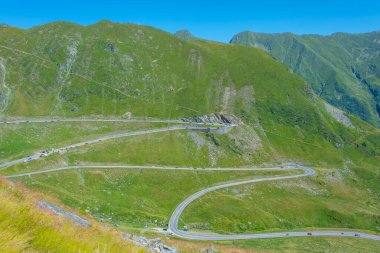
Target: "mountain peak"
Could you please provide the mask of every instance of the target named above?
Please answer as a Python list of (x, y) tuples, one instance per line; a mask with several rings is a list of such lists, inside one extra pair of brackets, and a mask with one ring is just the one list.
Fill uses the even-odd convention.
[(184, 29), (185, 30), (180, 30), (175, 33), (175, 37), (176, 36), (183, 39), (189, 41), (193, 41), (198, 40), (200, 39), (195, 36), (189, 31)]
[(230, 41), (231, 44), (240, 44), (251, 45), (251, 42), (255, 40), (254, 39), (255, 33), (251, 31), (247, 30), (242, 32), (241, 32), (233, 36), (233, 37)]
[(110, 20), (102, 19), (104, 20), (101, 20), (95, 23), (94, 25), (111, 25), (115, 23)]

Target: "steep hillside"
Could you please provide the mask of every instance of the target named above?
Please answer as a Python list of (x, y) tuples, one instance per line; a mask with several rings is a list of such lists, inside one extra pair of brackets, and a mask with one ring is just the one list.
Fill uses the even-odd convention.
[[(283, 184), (262, 183), (259, 197), (251, 186), (214, 194), (209, 202), (215, 208), (208, 208), (202, 200), (191, 206), (181, 222), (186, 222), (191, 227), (226, 233), (290, 230), (310, 228), (355, 228), (379, 233), (379, 195), (380, 131), (369, 124), (326, 103), (299, 77), (263, 50), (239, 45), (224, 44), (200, 40), (189, 42), (174, 35), (149, 27), (103, 21), (93, 25), (83, 26), (60, 22), (25, 30), (9, 27), (0, 29), (0, 54), (2, 65), (2, 117), (6, 122), (13, 118), (64, 117), (109, 118), (113, 117), (197, 120), (203, 122), (212, 116), (232, 119), (236, 125), (231, 131), (219, 133), (182, 130), (157, 132), (153, 130), (180, 123), (164, 121), (159, 123), (139, 122), (108, 123), (100, 122), (30, 122), (0, 125), (0, 160), (7, 161), (49, 148), (56, 148), (114, 133), (152, 130), (143, 134), (93, 142), (35, 160), (1, 168), (0, 174), (5, 175), (77, 165), (111, 164), (116, 165), (136, 165), (134, 170), (89, 168), (85, 170), (60, 171), (15, 179), (30, 187), (56, 196), (68, 205), (125, 229), (164, 228), (177, 204), (196, 191), (213, 184), (250, 177), (270, 176), (272, 173), (207, 172), (199, 168), (214, 167), (270, 166), (286, 162), (299, 162), (315, 168), (318, 174), (314, 177)], [(137, 169), (140, 165), (183, 167), (191, 168), (186, 172)], [(260, 197), (273, 201), (251, 202)], [(214, 210), (224, 209), (216, 216)], [(281, 208), (291, 202), (290, 208)]]
[[(94, 115), (120, 116), (130, 111), (133, 117), (148, 117), (175, 118), (219, 112), (235, 114), (244, 114), (252, 119), (258, 109), (268, 112), (271, 107), (280, 107), (286, 110), (298, 111), (303, 114), (308, 110), (302, 105), (310, 103), (310, 96), (301, 80), (288, 72), (286, 68), (272, 60), (270, 56), (259, 50), (208, 42), (188, 43), (172, 35), (153, 28), (126, 24), (116, 24), (105, 21), (93, 25), (84, 27), (68, 23), (53, 23), (27, 30), (12, 28), (2, 29), (0, 36), (3, 82), (3, 115), (24, 116), (58, 115), (65, 116)], [(300, 103), (286, 103), (287, 94)]]
[(147, 252), (143, 248), (135, 246), (132, 243), (122, 239), (121, 234), (111, 228), (99, 224), (95, 222), (89, 227), (83, 227), (75, 223), (66, 217), (60, 216), (47, 209), (43, 209), (38, 205), (39, 201), (44, 200), (46, 196), (32, 192), (8, 182), (4, 179), (0, 177), (0, 195), (1, 199), (0, 214), (0, 252), (80, 252)]
[(380, 74), (379, 70), (380, 62), (380, 32), (375, 32), (363, 34), (351, 34), (337, 33), (329, 36), (309, 35), (295, 35), (290, 33), (276, 34), (263, 34), (246, 31), (238, 34), (232, 38), (231, 43), (251, 46), (265, 49), (281, 62), (285, 64), (293, 71), (305, 79), (311, 86), (316, 93), (330, 103), (348, 112), (352, 113), (369, 122), (380, 127)]
[[(215, 113), (234, 115), (253, 132), (267, 155), (258, 158), (257, 145), (242, 142), (247, 148), (234, 149), (236, 154), (246, 157), (245, 161), (276, 161), (284, 159), (294, 159), (310, 162), (342, 164), (351, 156), (375, 158), (378, 151), (377, 132), (355, 118), (348, 118), (340, 111), (324, 104), (300, 78), (288, 71), (286, 67), (261, 50), (242, 46), (201, 41), (187, 42), (165, 32), (149, 27), (103, 21), (86, 27), (64, 22), (52, 23), (26, 30), (3, 26), (0, 32), (0, 54), (3, 74), (2, 111), (3, 116), (64, 116), (68, 117), (85, 116), (119, 116), (172, 119)], [(355, 155), (342, 152), (342, 148), (354, 150)], [(230, 150), (234, 150), (228, 140), (224, 141)], [(248, 134), (243, 131), (240, 135)]]
[[(0, 49), (3, 75), (2, 112), (3, 116), (46, 116), (50, 115), (71, 117), (76, 116), (121, 116), (126, 115), (134, 117), (177, 118), (208, 114), (216, 112), (235, 115), (251, 127), (255, 127), (257, 132), (264, 140), (269, 138), (271, 150), (276, 150), (283, 156), (306, 160), (315, 160), (311, 155), (314, 146), (297, 144), (290, 150), (285, 143), (291, 140), (301, 141), (322, 147), (321, 152), (331, 148), (332, 152), (323, 154), (321, 161), (333, 160), (327, 157), (334, 153), (337, 145), (352, 144), (355, 140), (355, 130), (337, 121), (300, 78), (292, 74), (281, 64), (261, 50), (240, 46), (201, 41), (188, 43), (170, 34), (153, 28), (128, 24), (119, 24), (104, 21), (85, 27), (69, 23), (52, 23), (26, 30), (3, 26), (0, 33)], [(369, 148), (374, 148), (372, 139), (368, 141)]]

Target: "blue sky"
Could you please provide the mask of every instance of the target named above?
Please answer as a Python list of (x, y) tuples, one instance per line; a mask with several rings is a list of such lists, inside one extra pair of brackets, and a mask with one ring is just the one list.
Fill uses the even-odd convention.
[(61, 20), (69, 21), (85, 25), (94, 23), (100, 20), (106, 19), (118, 22), (126, 22), (149, 25), (171, 32), (181, 29), (187, 29), (197, 36), (208, 39), (226, 42), (235, 34), (244, 30), (270, 33), (283, 32), (329, 34), (337, 31), (356, 33), (380, 30), (380, 0), (371, 0), (351, 1), (333, 0), (305, 1), (287, 0), (282, 1), (276, 0), (248, 1), (244, 0), (227, 1), (221, 0), (217, 1), (211, 0), (176, 1), (168, 0), (155, 1), (151, 0), (110, 0), (106, 1), (94, 0), (90, 1), (72, 0), (47, 1), (17, 0), (7, 1), (3, 0), (0, 4), (0, 23), (26, 28), (54, 21)]

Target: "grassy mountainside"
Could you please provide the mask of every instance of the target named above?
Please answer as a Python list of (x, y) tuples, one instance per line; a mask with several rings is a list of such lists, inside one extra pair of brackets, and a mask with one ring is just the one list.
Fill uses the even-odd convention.
[[(15, 180), (23, 183), (27, 186), (57, 197), (66, 205), (88, 213), (98, 219), (118, 226), (136, 233), (145, 227), (165, 227), (172, 211), (178, 203), (196, 191), (221, 182), (276, 175), (281, 172), (213, 172), (201, 171), (201, 167), (206, 165), (215, 167), (249, 165), (250, 161), (244, 161), (244, 157), (231, 151), (223, 140), (235, 131), (222, 136), (214, 136), (219, 146), (204, 133), (178, 132), (133, 137), (101, 143), (70, 151), (63, 155), (51, 156), (44, 160), (2, 170), (1, 174), (60, 167), (69, 164), (135, 164), (185, 166), (194, 166), (200, 169), (186, 172), (174, 171), (110, 170), (91, 169), (67, 171), (21, 178)], [(226, 233), (245, 233), (250, 232), (306, 229), (307, 227), (364, 229), (373, 233), (379, 231), (378, 175), (376, 164), (370, 165), (355, 160), (352, 164), (347, 160), (345, 165), (336, 164), (329, 168), (319, 168), (317, 177), (273, 183), (266, 183), (237, 187), (207, 195), (187, 208), (181, 222), (181, 226), (185, 224), (191, 228)], [(307, 248), (316, 243), (322, 253), (329, 249), (338, 252), (376, 252), (379, 242), (369, 242), (358, 239), (355, 244), (348, 239), (322, 238), (303, 238), (305, 239), (273, 240), (269, 246), (267, 240), (233, 243), (233, 245), (254, 248), (259, 251), (276, 250), (280, 252), (285, 246), (291, 252), (308, 252)], [(27, 125), (19, 125), (15, 130), (35, 128)], [(236, 252), (236, 248), (220, 250), (224, 252)], [(217, 161), (216, 165), (209, 164), (211, 157)], [(51, 127), (55, 129), (61, 123), (54, 123)], [(340, 155), (336, 152), (338, 161)], [(195, 247), (192, 252), (201, 247)]]
[(377, 126), (380, 126), (380, 75), (379, 69), (380, 63), (380, 32), (375, 32), (363, 34), (351, 34), (337, 33), (329, 36), (309, 35), (295, 35), (290, 33), (276, 34), (263, 34), (246, 31), (238, 34), (232, 38), (231, 43), (251, 46), (265, 49), (281, 62), (287, 65), (290, 69), (303, 78), (308, 82), (316, 93), (330, 103), (344, 110), (354, 114), (367, 121)]
[[(350, 128), (336, 121), (326, 110), (325, 106), (301, 80), (261, 50), (240, 46), (201, 41), (193, 42), (186, 42), (173, 35), (148, 27), (102, 21), (93, 25), (84, 27), (69, 23), (52, 23), (26, 30), (9, 27), (2, 28), (0, 34), (0, 51), (3, 64), (3, 88), (4, 105), (2, 109), (3, 116), (37, 116), (44, 115), (67, 116), (122, 116), (128, 112), (134, 117), (177, 118), (218, 112), (236, 115), (257, 134), (264, 146), (272, 146), (267, 150), (279, 157), (293, 158), (308, 161), (315, 161), (317, 153), (319, 161), (341, 163), (345, 158), (337, 160), (337, 155), (342, 156), (339, 147), (346, 145), (354, 147), (356, 152), (373, 157), (370, 153), (378, 148), (374, 138), (369, 138), (361, 143), (356, 143), (358, 131), (354, 128)], [(374, 131), (361, 122), (354, 119), (357, 127), (369, 132)], [(366, 148), (359, 149), (354, 146), (364, 143)]]
[[(300, 110), (300, 114), (308, 111), (301, 104), (310, 104), (310, 97), (301, 79), (291, 74), (282, 65), (275, 62), (265, 53), (259, 50), (208, 42), (189, 43), (167, 33), (148, 27), (112, 23), (104, 21), (93, 25), (85, 27), (67, 23), (53, 23), (26, 30), (11, 28), (2, 28), (0, 35), (0, 45), (4, 77), (3, 86), (8, 91), (2, 93), (7, 103), (2, 107), (3, 115), (23, 116), (44, 115), (63, 115), (68, 116), (91, 115), (121, 115), (131, 111), (132, 116), (147, 117), (174, 118), (220, 112), (243, 115), (251, 119), (256, 115), (256, 107), (269, 112), (270, 107), (284, 107), (284, 110)], [(287, 103), (287, 94), (300, 103)]]
[[(243, 46), (201, 41), (188, 42), (168, 33), (149, 27), (103, 21), (86, 27), (68, 23), (53, 23), (26, 30), (9, 27), (0, 29), (0, 56), (2, 64), (2, 117), (64, 116), (69, 117), (146, 117), (173, 119), (217, 113), (236, 116), (242, 122), (228, 133), (221, 134), (181, 131), (130, 137), (106, 141), (71, 150), (64, 154), (55, 154), (43, 159), (0, 169), (2, 175), (80, 164), (102, 164), (163, 165), (197, 167), (211, 167), (265, 165), (294, 161), (317, 167), (322, 176), (283, 186), (279, 189), (270, 184), (261, 184), (263, 197), (277, 201), (252, 203), (251, 199), (256, 196), (253, 188), (237, 189), (243, 196), (228, 192), (216, 193), (211, 196), (219, 201), (210, 201), (210, 206), (225, 203), (225, 210), (214, 216), (218, 220), (211, 220), (213, 208), (208, 209), (200, 202), (193, 203), (202, 213), (190, 207), (183, 221), (195, 228), (199, 227), (221, 232), (240, 232), (266, 230), (297, 229), (308, 227), (326, 227), (361, 228), (375, 232), (379, 231), (379, 189), (380, 131), (357, 118), (327, 105), (297, 76), (262, 50)], [(176, 204), (195, 191), (218, 182), (251, 176), (245, 173), (216, 174), (198, 172), (116, 171), (88, 169), (84, 171), (70, 171), (27, 177), (18, 179), (28, 186), (56, 196), (66, 204), (84, 211), (88, 210), (96, 217), (111, 217), (110, 221), (128, 227), (156, 226), (165, 224)], [(141, 128), (153, 128), (157, 125), (127, 123), (113, 126), (98, 124), (91, 127), (85, 124), (68, 124), (62, 123), (47, 123), (42, 131), (37, 123), (18, 125), (0, 125), (0, 156), (3, 161), (14, 159), (17, 155), (87, 139), (113, 131), (130, 131)], [(294, 208), (281, 209), (273, 216), (273, 208), (286, 205), (297, 192)], [(252, 227), (246, 227), (253, 215), (242, 216), (237, 211), (246, 212), (248, 208), (255, 211), (255, 219)], [(331, 203), (348, 203), (349, 211)], [(302, 204), (305, 199), (314, 205), (313, 210)], [(321, 191), (326, 195), (315, 195), (308, 188)], [(328, 181), (339, 174), (339, 184)], [(282, 198), (277, 198), (274, 193), (282, 193)], [(36, 134), (41, 136), (40, 140), (33, 139)], [(59, 129), (60, 136), (56, 136), (55, 128)], [(162, 196), (173, 197), (162, 201)], [(356, 193), (347, 196), (346, 191)]]
[[(226, 181), (265, 176), (281, 173), (222, 172), (204, 172), (199, 168), (206, 166), (215, 167), (238, 166), (266, 163), (279, 163), (287, 159), (296, 159), (289, 153), (292, 149), (301, 150), (306, 143), (285, 138), (278, 138), (282, 146), (291, 146), (286, 157), (282, 157), (275, 151), (270, 151), (276, 147), (263, 142), (264, 147), (251, 149), (239, 143), (245, 138), (253, 138), (245, 132), (243, 136), (239, 136), (238, 128), (226, 134), (210, 136), (204, 133), (185, 132), (161, 133), (149, 135), (123, 138), (118, 140), (106, 141), (69, 151), (65, 154), (53, 155), (45, 159), (2, 169), (0, 174), (10, 174), (80, 164), (118, 164), (188, 166), (200, 169), (187, 172), (170, 171), (110, 170), (88, 169), (38, 175), (16, 179), (28, 186), (58, 197), (66, 204), (84, 212), (88, 212), (100, 219), (106, 217), (109, 222), (125, 227), (164, 227), (176, 205), (192, 193), (208, 186)], [(358, 152), (367, 148), (358, 142), (347, 147), (335, 150), (328, 146), (306, 148), (311, 154), (301, 160), (311, 165), (319, 165), (324, 167), (318, 169), (318, 176), (309, 179), (291, 180), (280, 183), (266, 183), (243, 187), (236, 187), (230, 191), (222, 191), (205, 196), (186, 210), (183, 221), (192, 228), (199, 228), (226, 233), (238, 233), (316, 227), (358, 228), (378, 232), (379, 212), (380, 208), (378, 198), (380, 192), (378, 186), (379, 175), (377, 167), (378, 158), (368, 145), (368, 156)], [(131, 130), (137, 127), (129, 123), (123, 128)], [(8, 134), (14, 126), (6, 125)], [(92, 138), (94, 134), (90, 133), (85, 139)], [(376, 132), (372, 132), (371, 138), (376, 138)], [(233, 138), (240, 140), (235, 145)], [(20, 131), (21, 126), (17, 126), (16, 130)], [(37, 128), (26, 125), (22, 127)], [(46, 135), (52, 134), (49, 130)], [(267, 201), (254, 201), (259, 199)]]
[(137, 252), (147, 252), (144, 249), (133, 245), (122, 238), (120, 233), (111, 228), (101, 225), (94, 221), (90, 228), (84, 228), (77, 225), (69, 219), (55, 214), (48, 210), (40, 208), (37, 204), (39, 201), (47, 197), (25, 189), (0, 178), (0, 195), (1, 199), (0, 214), (0, 251), (5, 253), (16, 252)]

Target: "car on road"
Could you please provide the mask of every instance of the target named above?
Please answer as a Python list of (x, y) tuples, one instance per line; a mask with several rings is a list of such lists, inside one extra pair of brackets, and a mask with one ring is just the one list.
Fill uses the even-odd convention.
[(354, 235), (355, 237), (359, 237), (361, 236), (357, 233), (355, 233)]
[(31, 157), (27, 157), (24, 161), (24, 162), (28, 162), (34, 159)]
[(312, 235), (312, 232), (308, 232), (307, 235), (310, 236)]

